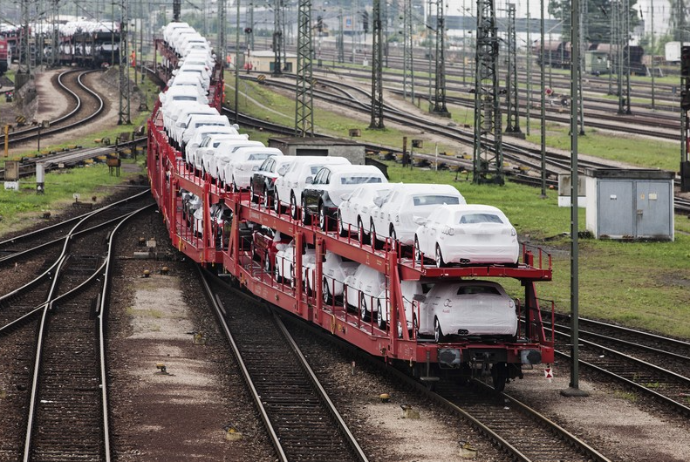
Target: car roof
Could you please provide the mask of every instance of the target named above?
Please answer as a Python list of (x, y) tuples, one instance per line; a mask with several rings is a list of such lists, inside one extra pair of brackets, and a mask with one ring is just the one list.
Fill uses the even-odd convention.
[(257, 146), (244, 147), (239, 149), (235, 153), (245, 153), (249, 154), (262, 153), (271, 153), (280, 156), (284, 155), (280, 149), (272, 147), (262, 147), (257, 145)]
[[(380, 169), (374, 166), (362, 165), (348, 165), (346, 166), (339, 166), (337, 170), (333, 170), (333, 173), (336, 175), (361, 174), (375, 174), (379, 175), (384, 176)], [(329, 168), (327, 165), (323, 168)]]
[(439, 206), (444, 208), (450, 212), (458, 212), (481, 211), (489, 211), (497, 213), (504, 213), (498, 208), (490, 205), (476, 204), (444, 204)]
[(395, 191), (401, 191), (405, 194), (410, 194), (429, 193), (433, 194), (438, 193), (447, 193), (451, 192), (459, 195), (459, 191), (454, 186), (446, 184), (420, 183), (398, 183), (394, 187)]

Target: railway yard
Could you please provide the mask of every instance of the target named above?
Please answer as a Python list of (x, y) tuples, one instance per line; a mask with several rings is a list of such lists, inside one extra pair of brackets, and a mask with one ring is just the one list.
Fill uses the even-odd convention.
[[(635, 312), (594, 320), (583, 316), (579, 321), (580, 387), (589, 397), (562, 397), (570, 382), (571, 331), (567, 308), (552, 306), (543, 287), (566, 278), (556, 272), (568, 265), (566, 241), (523, 231), (520, 216), (510, 216), (522, 245), (520, 259), (512, 264), (447, 265), (398, 242), (394, 231), (377, 246), (382, 230), (344, 229), (341, 218), (331, 228), (324, 213), (310, 222), (297, 212), (299, 202), (253, 199), (254, 189), (233, 190), (229, 176), (222, 180), (185, 162), (163, 128), (163, 106), (141, 89), (131, 104), (149, 118), (145, 134), (128, 125), (125, 137), (92, 147), (50, 148), (82, 138), (96, 138), (117, 124), (117, 88), (112, 72), (68, 68), (37, 74), (34, 120), (51, 120), (50, 128), (23, 127), (10, 134), (10, 157), (20, 160), (20, 180), (32, 185), (36, 161), (49, 162), (48, 175), (62, 175), (63, 169), (84, 170), (124, 152), (142, 154), (137, 160), (122, 159), (123, 181), (97, 189), (92, 200), (65, 200), (49, 214), (34, 212), (12, 218), (0, 236), (0, 461), (31, 460), (404, 461), (690, 461), (690, 338), (639, 326)], [(404, 283), (483, 278), (501, 282), (518, 299), (518, 335), (510, 339), (458, 340), (452, 335), (419, 335), (419, 299), (407, 313)], [(427, 114), (402, 98), (399, 74), (385, 77), (387, 127), (410, 138), (423, 137), (427, 146), (412, 155), (413, 168), (432, 179), (472, 172), (472, 128)], [(618, 106), (602, 96), (607, 79), (590, 78), (585, 94), (586, 126), (615, 137), (679, 144), (678, 102), (668, 87), (658, 90), (655, 110), (641, 104), (633, 116), (614, 117)], [(233, 78), (225, 73), (225, 103), (218, 111), (252, 139), (295, 134), (276, 100), (294, 98), (294, 78), (240, 74), (241, 115), (232, 109)], [(320, 114), (337, 113), (347, 126), (366, 126), (371, 109), (367, 70), (333, 65), (315, 72), (314, 102)], [(387, 282), (382, 301), (390, 306), (388, 324), (375, 316), (372, 297), (330, 296), (326, 272), (327, 251), (382, 271)], [(655, 281), (655, 289), (682, 300), (665, 326), (686, 323), (690, 285), (688, 250), (690, 193), (680, 193), (675, 177), (676, 242), (652, 243), (678, 255), (675, 266)], [(532, 141), (505, 137), (506, 179), (538, 193), (540, 174), (539, 146)], [(506, 347), (505, 368), (475, 369), (470, 379), (462, 368), (441, 368), (442, 356), (471, 346), (486, 352)], [(263, 257), (255, 251), (256, 234), (269, 227), (295, 240), (289, 272), (268, 249)], [(387, 166), (391, 182), (413, 182), (398, 170), (401, 148), (371, 137), (362, 142), (369, 158)], [(569, 156), (565, 150), (549, 146), (546, 176), (551, 202), (555, 202), (558, 175), (569, 171)], [(449, 103), (456, 112), (474, 103), (456, 67), (449, 70)], [(619, 159), (606, 159), (584, 152), (579, 161), (582, 169), (632, 167)], [(549, 104), (549, 130), (569, 122), (557, 104)], [(208, 100), (220, 103), (224, 80), (215, 68)], [(4, 123), (15, 119), (20, 111), (8, 104), (0, 106)], [(470, 204), (473, 191), (464, 183), (455, 183)], [(438, 156), (428, 147), (436, 144), (454, 153)], [(48, 152), (33, 158), (38, 137)], [(257, 223), (248, 238), (239, 223)], [(597, 247), (582, 252), (635, 252)], [(200, 208), (189, 209), (190, 197), (202, 198)], [(639, 84), (637, 98), (647, 98), (647, 87)], [(636, 287), (630, 289), (654, 303), (654, 298)], [(524, 359), (536, 352), (548, 362)], [(324, 126), (317, 137), (336, 136)], [(314, 255), (313, 269), (306, 270), (308, 256)], [(602, 281), (602, 285), (627, 284), (622, 281)], [(252, 114), (248, 106), (260, 107), (260, 115)], [(507, 375), (510, 367), (519, 367), (519, 374)]]

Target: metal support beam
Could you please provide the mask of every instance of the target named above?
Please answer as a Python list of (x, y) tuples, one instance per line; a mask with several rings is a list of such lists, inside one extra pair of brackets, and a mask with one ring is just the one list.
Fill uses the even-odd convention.
[(343, 23), (344, 19), (342, 6), (339, 10), (338, 21), (338, 34), (336, 40), (337, 53), (337, 57), (338, 63), (345, 63), (344, 52), (344, 38)]
[(274, 0), (273, 10), (274, 8), (274, 27), (273, 40), (274, 62), (273, 75), (278, 75), (282, 74), (282, 64), (281, 53), (283, 37), (281, 16), (282, 2), (281, 0)]
[(130, 101), (129, 68), (128, 39), (128, 21), (129, 21), (127, 0), (121, 0), (121, 12), (119, 62), (119, 87), (120, 91), (119, 98), (119, 108), (118, 125), (131, 124), (130, 113)]
[(506, 82), (506, 94), (507, 122), (505, 132), (513, 136), (524, 137), (520, 128), (519, 115), (519, 100), (517, 70), (516, 31), (515, 24), (516, 7), (514, 3), (508, 4), (507, 33), (507, 54), (506, 61), (507, 65)]
[(313, 57), (312, 24), (311, 18), (312, 14), (312, 5), (311, 0), (299, 0), (298, 9), (298, 29), (296, 87), (295, 133), (295, 136), (305, 137), (313, 135)]
[(405, 101), (410, 94), (410, 100), (413, 104), (415, 100), (414, 75), (414, 64), (413, 41), (412, 10), (412, 0), (404, 0), (403, 13), (403, 39), (404, 43), (403, 50), (403, 89)]
[(384, 129), (383, 99), (382, 71), (383, 57), (382, 34), (381, 5), (381, 0), (373, 0), (372, 26), (372, 77), (371, 112), (370, 129)]
[(494, 0), (477, 0), (477, 38), (475, 64), (475, 93), (474, 128), (473, 182), (478, 183), (489, 183), (504, 184), (503, 169), (500, 102), (498, 97), (499, 87), (497, 67), (499, 51), (494, 4)]
[(445, 3), (441, 0), (437, 0), (436, 19), (436, 43), (435, 56), (436, 60), (435, 75), (435, 90), (434, 105), (432, 111), (433, 112), (444, 117), (451, 117), (446, 105), (446, 91), (445, 68), (445, 13), (444, 15)]

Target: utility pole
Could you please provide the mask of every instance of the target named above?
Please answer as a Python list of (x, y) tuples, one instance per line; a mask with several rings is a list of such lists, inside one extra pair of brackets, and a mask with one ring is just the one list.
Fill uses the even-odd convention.
[(614, 48), (614, 44), (618, 44), (615, 37), (616, 35), (616, 20), (617, 12), (616, 3), (612, 0), (610, 3), (610, 9), (609, 13), (610, 17), (610, 26), (609, 45), (608, 64), (609, 76), (608, 95), (613, 95), (613, 76), (615, 65), (614, 55), (616, 48)]
[(526, 117), (526, 135), (530, 136), (530, 115), (532, 91), (531, 66), (531, 60), (532, 56), (531, 54), (532, 48), (531, 29), (530, 3), (528, 0), (526, 13), (527, 19), (527, 47), (526, 54), (527, 60), (526, 64), (527, 76), (526, 88), (527, 92)]
[(358, 4), (357, 0), (354, 0), (352, 7), (351, 21), (352, 31), (352, 64), (356, 64), (357, 42), (357, 33), (358, 35), (357, 26)]
[(541, 43), (540, 52), (540, 86), (541, 90), (540, 101), (541, 103), (540, 116), (541, 168), (541, 194), (542, 198), (546, 198), (546, 129), (545, 106), (545, 95), (546, 91), (545, 84), (545, 60), (544, 51), (545, 29), (545, 0), (540, 0), (540, 39)]
[(274, 62), (273, 75), (278, 76), (282, 74), (281, 52), (283, 35), (282, 31), (281, 16), (280, 14), (281, 10), (281, 0), (274, 0), (274, 27), (273, 40)]
[(338, 63), (345, 63), (344, 54), (344, 38), (343, 23), (344, 19), (342, 6), (339, 10), (338, 23), (339, 28), (338, 31), (337, 43), (338, 59)]
[(130, 94), (128, 52), (128, 19), (129, 21), (127, 0), (121, 0), (120, 46), (119, 61), (119, 85), (120, 89), (119, 100), (119, 110), (118, 125), (131, 124), (130, 113)]
[(561, 395), (582, 397), (590, 395), (579, 388), (579, 264), (578, 260), (579, 250), (578, 245), (579, 215), (578, 198), (579, 194), (578, 161), (578, 96), (580, 80), (578, 74), (580, 70), (580, 49), (579, 42), (580, 0), (572, 0), (571, 7), (571, 97), (570, 114), (571, 160), (571, 274), (571, 376), (569, 388), (561, 391)]
[[(580, 70), (578, 73), (578, 85), (581, 90), (582, 87), (582, 74), (585, 67), (585, 52), (588, 46), (587, 35), (587, 29), (586, 20), (588, 16), (588, 0), (583, 0), (580, 5), (581, 12), (580, 13), (580, 59), (578, 63)], [(583, 92), (579, 90), (577, 103), (579, 106), (579, 117), (580, 115), (579, 135), (585, 135), (584, 122)]]
[(410, 96), (410, 100), (414, 105), (415, 99), (414, 76), (414, 55), (412, 19), (412, 0), (404, 0), (403, 13), (403, 39), (404, 43), (403, 52), (403, 62), (404, 60), (403, 76), (404, 98), (407, 100), (408, 93)]
[[(428, 98), (429, 106), (431, 109), (432, 95), (432, 81), (431, 83), (432, 75), (432, 44), (430, 36), (431, 27), (430, 22), (431, 18), (431, 14), (432, 0), (428, 0), (428, 5), (427, 16), (425, 24), (426, 28), (427, 46), (428, 72)], [(443, 0), (436, 0), (439, 1)]]
[[(652, 50), (651, 71), (651, 107), (654, 111), (655, 107), (655, 65), (656, 43), (655, 39), (654, 18), (654, 0), (650, 0), (651, 31), (651, 46)], [(681, 47), (683, 45), (681, 42)]]
[(313, 69), (312, 65), (313, 57), (313, 49), (311, 21), (312, 5), (310, 0), (299, 0), (298, 7), (298, 28), (297, 61), (296, 99), (295, 122), (295, 136), (304, 137), (313, 136)]
[(435, 56), (436, 60), (435, 77), (435, 92), (433, 112), (438, 115), (449, 118), (452, 116), (447, 109), (446, 100), (445, 60), (445, 23), (444, 2), (441, 0), (437, 0), (436, 19), (436, 43)]
[[(235, 82), (234, 89), (235, 123), (239, 125), (239, 90), (240, 54), (240, 0), (235, 0), (236, 10), (236, 19), (235, 26), (236, 30), (235, 39), (235, 61), (234, 72)], [(223, 40), (223, 48), (225, 51), (225, 34), (224, 30), (222, 34)], [(223, 29), (225, 26), (225, 13), (223, 13)], [(221, 9), (225, 10), (225, 2), (222, 0), (223, 5)], [(221, 71), (221, 77), (224, 77), (224, 72)]]
[(372, 89), (370, 129), (384, 129), (383, 95), (382, 82), (382, 72), (383, 52), (382, 41), (381, 0), (373, 0), (372, 25)]
[(520, 138), (524, 138), (519, 122), (519, 101), (517, 69), (516, 32), (515, 25), (516, 7), (514, 3), (509, 3), (507, 12), (508, 16), (507, 21), (507, 54), (506, 61), (507, 65), (506, 82), (506, 88), (507, 124), (505, 132), (506, 134)]
[[(680, 114), (681, 135), (680, 152), (681, 191), (686, 192), (690, 191), (690, 161), (687, 148), (688, 138), (688, 133), (690, 129), (688, 116), (687, 112), (690, 108), (690, 104), (682, 104)], [(684, 0), (678, 0), (678, 16), (679, 38), (681, 46), (681, 75), (680, 82), (682, 91), (684, 90), (686, 95), (690, 93), (690, 47), (685, 46), (685, 14)]]
[(254, 51), (254, 4), (253, 0), (249, 2), (248, 13), (248, 26), (247, 24), (248, 32), (247, 31), (248, 38), (248, 50)]
[(630, 78), (632, 70), (631, 68), (630, 51), (630, 0), (625, 0), (625, 70), (626, 88), (625, 109), (625, 113), (629, 115), (632, 114), (631, 109), (631, 85)]
[(477, 22), (475, 86), (474, 129), (473, 183), (487, 183), (504, 184), (502, 165), (503, 160), (502, 151), (500, 103), (498, 96), (499, 88), (497, 69), (499, 50), (499, 43), (497, 35), (494, 4), (494, 0), (477, 0)]

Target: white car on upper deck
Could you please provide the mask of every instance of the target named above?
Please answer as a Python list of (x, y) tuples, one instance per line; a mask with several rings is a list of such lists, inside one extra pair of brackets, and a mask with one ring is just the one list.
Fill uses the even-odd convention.
[(438, 206), (445, 204), (452, 205), (466, 203), (465, 199), (454, 186), (445, 184), (405, 184), (401, 183), (395, 185), (388, 196), (384, 198), (378, 197), (374, 200), (377, 207), (373, 210), (370, 225), (371, 241), (389, 238), (394, 246), (398, 242), (403, 245), (411, 245), (414, 241), (414, 235), (419, 225), (414, 221), (415, 217), (426, 218)]
[(353, 191), (338, 205), (339, 223), (341, 235), (345, 235), (345, 232), (358, 233), (362, 241), (369, 234), (372, 211), (377, 207), (374, 201), (377, 197), (385, 198), (396, 185), (391, 183), (380, 183), (376, 184), (363, 184)]
[(299, 215), (298, 205), (300, 204), (302, 191), (307, 184), (313, 182), (314, 177), (321, 167), (327, 166), (350, 165), (350, 161), (344, 157), (304, 156), (298, 156), (284, 175), (276, 180), (275, 185), (274, 207), (278, 212), (282, 211), (282, 206), (289, 206), (291, 215), (293, 219), (297, 219)]
[(256, 146), (257, 147), (245, 147), (236, 150), (224, 168), (225, 171), (223, 176), (224, 180), (232, 189), (235, 192), (249, 188), (253, 173), (258, 170), (260, 166), (267, 158), (275, 156), (283, 156), (282, 150), (276, 148)]

